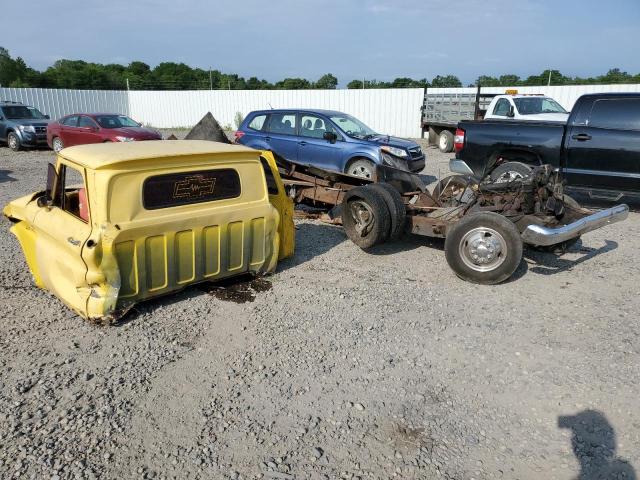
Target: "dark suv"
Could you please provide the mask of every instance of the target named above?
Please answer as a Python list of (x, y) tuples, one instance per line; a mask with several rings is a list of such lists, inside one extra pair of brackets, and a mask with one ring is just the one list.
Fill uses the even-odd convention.
[(0, 102), (0, 142), (6, 143), (13, 151), (17, 151), (24, 147), (47, 146), (47, 126), (49, 122), (49, 116), (41, 113), (37, 108), (23, 105), (22, 103), (2, 100)]
[(425, 167), (425, 156), (418, 144), (412, 141), (377, 133), (356, 118), (341, 112), (324, 110), (268, 110), (251, 112), (245, 119), (235, 135), (236, 142), (256, 149), (269, 150), (288, 160), (330, 170), (368, 178), (374, 177), (376, 165), (385, 165), (412, 172), (419, 172)]

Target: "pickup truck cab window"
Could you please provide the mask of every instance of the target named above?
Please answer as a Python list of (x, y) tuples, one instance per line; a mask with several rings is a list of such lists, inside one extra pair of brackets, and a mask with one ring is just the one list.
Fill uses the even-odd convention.
[(528, 97), (526, 98), (515, 98), (514, 102), (518, 112), (522, 115), (534, 115), (548, 113), (561, 113), (565, 114), (568, 113), (564, 108), (553, 99), (545, 97)]
[(603, 128), (621, 130), (640, 130), (640, 98), (634, 99), (601, 99), (594, 102), (588, 121), (588, 126), (596, 128)]
[(508, 113), (511, 106), (509, 101), (508, 100), (503, 98), (503, 99), (498, 100), (495, 107), (494, 108), (493, 114), (498, 116), (502, 116), (506, 117)]
[(241, 193), (240, 178), (237, 171), (233, 169), (216, 169), (165, 174), (153, 176), (146, 179), (143, 185), (143, 204), (145, 209), (150, 210), (228, 199), (239, 197)]
[(59, 184), (54, 195), (54, 207), (58, 207), (79, 220), (86, 223), (89, 221), (89, 215), (88, 202), (84, 178), (82, 172), (73, 166), (61, 162), (59, 173)]

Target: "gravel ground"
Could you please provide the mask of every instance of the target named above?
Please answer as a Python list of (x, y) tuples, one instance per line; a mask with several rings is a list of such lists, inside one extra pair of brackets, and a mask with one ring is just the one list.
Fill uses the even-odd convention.
[[(633, 467), (640, 468), (640, 400), (639, 255), (640, 214), (633, 212), (627, 222), (591, 233), (563, 256), (528, 252), (513, 280), (498, 286), (477, 286), (458, 280), (445, 263), (442, 242), (413, 236), (366, 254), (348, 241), (340, 228), (311, 221), (298, 221), (296, 256), (280, 264), (268, 290), (254, 292), (254, 302), (234, 303), (223, 290), (195, 288), (138, 306), (120, 326), (98, 327), (79, 319), (50, 294), (34, 288), (20, 249), (4, 218), (0, 230), (0, 478), (431, 479), (562, 479), (633, 478)], [(0, 204), (43, 187), (46, 163), (54, 159), (51, 151), (12, 152), (0, 147)], [(447, 172), (447, 156), (428, 148), (428, 178)]]

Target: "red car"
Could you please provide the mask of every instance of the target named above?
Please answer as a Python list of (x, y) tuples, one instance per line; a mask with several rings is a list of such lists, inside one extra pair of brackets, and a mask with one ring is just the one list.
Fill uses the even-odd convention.
[(94, 113), (90, 114), (71, 114), (49, 124), (47, 130), (47, 143), (54, 151), (58, 152), (66, 147), (83, 144), (110, 142), (122, 142), (146, 140), (162, 140), (162, 134), (156, 130), (146, 128), (125, 115), (113, 114)]

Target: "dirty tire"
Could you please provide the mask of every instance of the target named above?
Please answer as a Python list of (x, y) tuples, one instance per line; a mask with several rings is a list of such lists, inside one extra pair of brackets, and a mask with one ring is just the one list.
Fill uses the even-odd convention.
[(386, 202), (378, 190), (370, 185), (354, 188), (346, 192), (341, 207), (342, 221), (345, 232), (351, 241), (363, 249), (367, 249), (384, 242), (389, 238), (390, 230), (390, 214)]
[(368, 179), (373, 180), (375, 179), (375, 165), (370, 161), (366, 159), (360, 158), (349, 163), (345, 173), (351, 175)]
[(399, 192), (394, 187), (387, 183), (376, 183), (369, 186), (378, 191), (384, 200), (388, 208), (390, 217), (390, 227), (389, 240), (396, 240), (400, 238), (404, 232), (404, 229), (406, 221), (406, 208)]
[(7, 137), (7, 142), (8, 146), (12, 151), (16, 152), (21, 150), (21, 147), (20, 140), (17, 135), (13, 132), (10, 132)]
[[(463, 190), (471, 183), (471, 179), (467, 176), (463, 175), (455, 174), (443, 178), (436, 184), (432, 192), (432, 197), (440, 201), (445, 200), (453, 195), (456, 190)], [(444, 202), (446, 206), (456, 206), (457, 202), (454, 200), (450, 202)]]
[(444, 153), (449, 153), (453, 151), (454, 147), (454, 134), (448, 130), (444, 130), (439, 134), (438, 144), (439, 150)]
[(513, 162), (507, 162), (500, 165), (491, 172), (490, 175), (491, 180), (496, 183), (506, 183), (523, 179), (529, 177), (532, 171), (532, 167), (524, 163), (515, 161)]
[[(523, 245), (519, 231), (513, 223), (504, 217), (494, 212), (480, 212), (463, 217), (447, 234), (445, 241), (445, 253), (448, 264), (461, 279), (474, 283), (490, 285), (500, 283), (508, 279), (516, 270), (522, 259)], [(480, 263), (472, 257), (476, 254), (481, 259), (485, 259), (487, 263)]]

